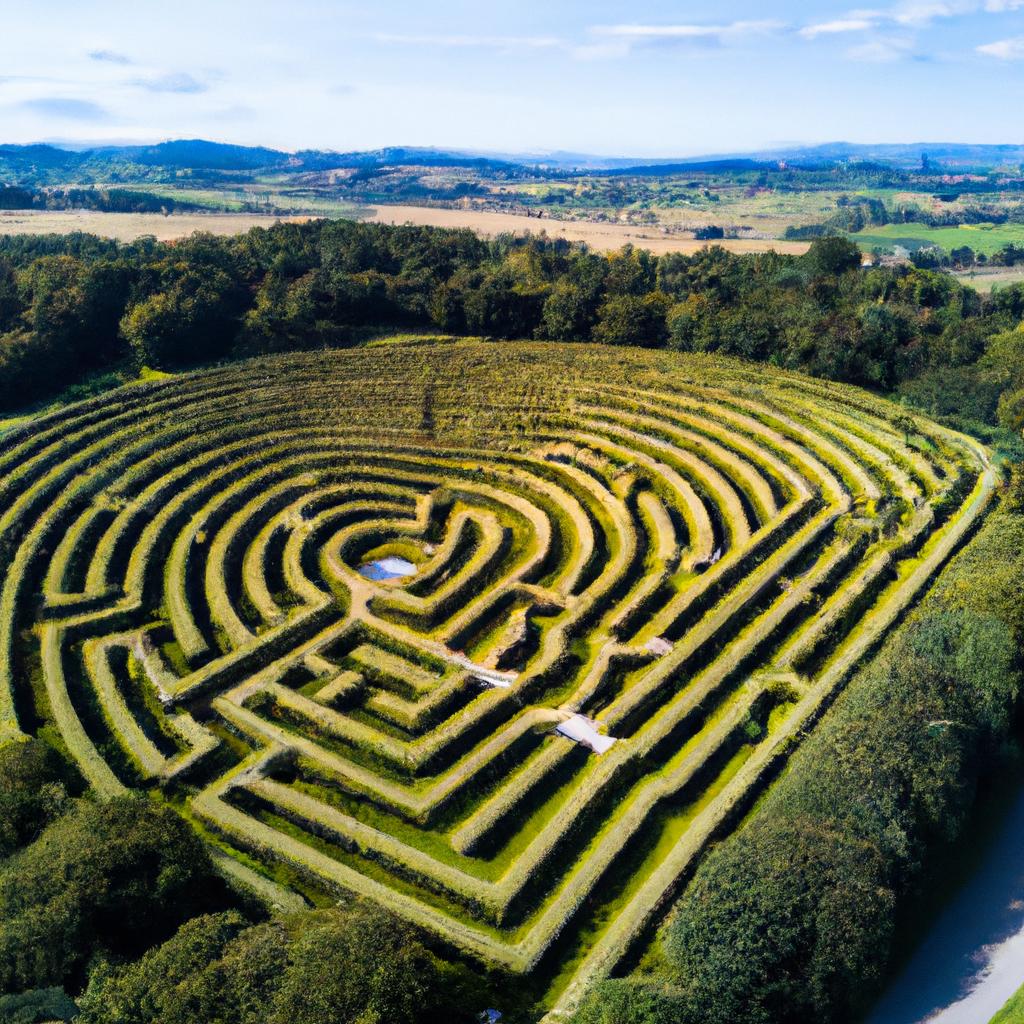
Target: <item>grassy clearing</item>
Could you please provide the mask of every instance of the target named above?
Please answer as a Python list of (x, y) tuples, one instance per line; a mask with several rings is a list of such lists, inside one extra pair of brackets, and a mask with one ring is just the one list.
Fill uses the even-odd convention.
[(962, 284), (969, 286), (982, 293), (990, 293), (1003, 288), (1024, 282), (1024, 266), (997, 268), (959, 272), (954, 275)]

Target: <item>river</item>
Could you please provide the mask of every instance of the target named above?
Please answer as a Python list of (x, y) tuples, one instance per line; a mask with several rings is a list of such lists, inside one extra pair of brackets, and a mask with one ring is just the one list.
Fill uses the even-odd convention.
[(959, 862), (948, 869), (946, 890), (940, 906), (922, 925), (921, 938), (864, 1024), (986, 1024), (1024, 981), (1024, 768), (1019, 764), (1006, 771), (996, 793), (989, 797), (969, 824)]

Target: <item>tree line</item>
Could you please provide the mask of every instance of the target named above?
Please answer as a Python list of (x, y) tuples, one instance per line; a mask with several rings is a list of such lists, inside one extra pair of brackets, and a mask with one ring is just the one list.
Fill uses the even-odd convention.
[(0, 185), (0, 210), (88, 210), (121, 213), (165, 213), (202, 210), (202, 206), (141, 190), (121, 188), (73, 187), (59, 188), (36, 188), (11, 185)]
[(545, 238), (482, 240), (469, 231), (320, 221), (258, 229), (227, 239), (199, 233), (171, 245), (148, 238), (127, 245), (82, 234), (62, 236), (13, 236), (0, 240), (0, 409), (11, 412), (83, 381), (144, 366), (169, 370), (256, 354), (350, 344), (389, 330), (429, 330), (502, 339), (529, 338), (657, 347), (735, 355), (899, 395), (930, 414), (1020, 429), (1024, 410), (1024, 286), (1008, 287), (985, 299), (947, 274), (921, 267), (862, 268), (858, 249), (840, 236), (817, 239), (806, 255), (733, 255), (720, 247), (660, 256), (627, 247), (609, 255)]
[[(823, 222), (806, 225), (790, 225), (785, 232), (786, 239), (809, 239), (842, 233), (855, 233), (869, 228), (894, 224), (920, 224), (935, 228), (984, 224), (1024, 223), (1024, 209), (990, 204), (972, 205), (944, 210), (936, 210), (925, 208), (916, 203), (901, 203), (890, 206), (880, 199), (866, 196), (839, 196), (836, 202), (836, 211)], [(939, 200), (950, 203), (960, 198), (958, 193), (937, 196)]]

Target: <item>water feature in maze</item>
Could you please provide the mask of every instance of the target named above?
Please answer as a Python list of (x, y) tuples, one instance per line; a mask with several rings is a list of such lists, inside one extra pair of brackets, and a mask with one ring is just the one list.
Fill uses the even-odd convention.
[(411, 575), (416, 572), (416, 566), (407, 560), (394, 556), (368, 562), (359, 567), (359, 572), (363, 577), (376, 582), (392, 579), (396, 579)]
[[(0, 591), (0, 725), (9, 735), (53, 723), (90, 782), (102, 793), (156, 788), (175, 801), (244, 878), (285, 901), (279, 885), (368, 896), (472, 955), (530, 975), (543, 1005), (567, 1009), (587, 981), (610, 972), (655, 922), (711, 836), (735, 820), (840, 686), (982, 515), (996, 479), (979, 444), (922, 421), (911, 438), (891, 422), (898, 409), (855, 390), (726, 361), (576, 346), (440, 345), (286, 357), (135, 386), (64, 410), (6, 435), (0, 447), (0, 543), (10, 563)], [(369, 560), (416, 551), (415, 574), (374, 581), (359, 571)], [(577, 715), (613, 743), (578, 744), (557, 731)]]

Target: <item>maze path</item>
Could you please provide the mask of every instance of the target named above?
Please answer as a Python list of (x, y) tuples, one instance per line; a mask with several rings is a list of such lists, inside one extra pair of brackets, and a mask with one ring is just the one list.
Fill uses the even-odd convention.
[[(921, 420), (910, 439), (892, 425), (895, 408), (855, 390), (721, 361), (567, 347), (465, 345), (286, 357), (136, 387), (65, 410), (6, 436), (0, 445), (0, 546), (9, 567), (0, 587), (0, 728), (12, 736), (52, 720), (89, 781), (102, 792), (160, 788), (224, 851), (315, 888), (361, 892), (431, 930), (455, 947), (537, 977), (543, 1002), (567, 1010), (587, 982), (610, 971), (663, 909), (710, 838), (733, 822), (865, 654), (934, 574), (984, 510), (996, 479), (981, 446)], [(599, 756), (555, 734), (555, 727), (580, 713), (616, 742)], [(412, 561), (411, 575), (373, 581), (360, 568), (387, 555)]]

